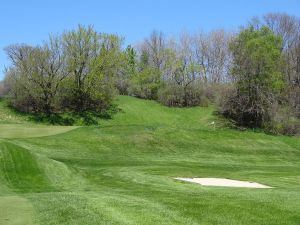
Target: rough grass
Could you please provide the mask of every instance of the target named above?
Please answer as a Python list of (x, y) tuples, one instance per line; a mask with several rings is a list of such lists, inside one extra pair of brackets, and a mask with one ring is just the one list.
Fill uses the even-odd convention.
[[(300, 142), (299, 138), (268, 135), (251, 131), (239, 131), (226, 128), (221, 121), (214, 116), (212, 107), (204, 108), (199, 107), (186, 109), (167, 108), (156, 103), (123, 96), (116, 100), (122, 110), (111, 120), (100, 121), (100, 126), (80, 127), (70, 131), (50, 126), (42, 130), (35, 130), (39, 137), (30, 136), (20, 136), (20, 126), (14, 123), (22, 124), (22, 129), (38, 129), (36, 124), (27, 121), (21, 116), (16, 116), (4, 107), (0, 108), (0, 113), (9, 113), (13, 119), (1, 120), (0, 133), (5, 134), (9, 130), (9, 139), (2, 137), (0, 141), (0, 202), (7, 211), (0, 210), (0, 224), (23, 224), (17, 221), (30, 221), (25, 224), (79, 224), (171, 224), (196, 224), (252, 224), (300, 224)], [(274, 187), (273, 189), (261, 189), (206, 187), (174, 180), (173, 177), (218, 177), (259, 182)], [(217, 121), (215, 129), (209, 124), (213, 121)], [(20, 201), (20, 208), (16, 207), (16, 201)]]

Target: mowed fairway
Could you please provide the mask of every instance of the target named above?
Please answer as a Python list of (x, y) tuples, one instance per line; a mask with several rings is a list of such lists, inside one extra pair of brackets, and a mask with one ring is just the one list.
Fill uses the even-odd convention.
[[(122, 96), (115, 100), (122, 110), (111, 120), (101, 121), (100, 126), (80, 127), (56, 127), (36, 125), (17, 117), (5, 114), (12, 113), (2, 105), (0, 115), (7, 116), (1, 121), (0, 130), (0, 224), (7, 225), (39, 224), (43, 225), (66, 224), (70, 225), (125, 224), (135, 225), (160, 224), (167, 225), (220, 224), (224, 225), (283, 224), (300, 225), (300, 139), (295, 137), (273, 136), (251, 131), (240, 131), (222, 127), (222, 121), (216, 118), (213, 107), (203, 108), (199, 107), (186, 109), (164, 107), (155, 102)], [(175, 177), (215, 177), (257, 182), (275, 188), (265, 189), (210, 187), (174, 180)], [(209, 124), (213, 121), (217, 122), (215, 129)]]
[(34, 126), (26, 124), (27, 125), (21, 124), (0, 124), (0, 138), (21, 138), (40, 137), (54, 135), (70, 131), (77, 128), (76, 126)]

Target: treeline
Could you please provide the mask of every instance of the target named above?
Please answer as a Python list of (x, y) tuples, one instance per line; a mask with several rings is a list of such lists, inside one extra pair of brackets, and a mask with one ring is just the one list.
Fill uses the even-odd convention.
[(130, 84), (128, 88), (128, 93), (142, 98), (155, 99), (168, 106), (176, 106), (180, 107), (202, 105), (207, 105), (209, 101), (213, 99), (215, 93), (210, 88), (215, 84), (224, 84), (230, 82), (231, 79), (229, 75), (230, 55), (228, 49), (229, 42), (233, 37), (233, 35), (222, 30), (218, 30), (208, 33), (200, 32), (195, 34), (183, 33), (178, 38), (170, 37), (167, 40), (161, 32), (153, 32), (149, 38), (144, 40), (144, 42), (138, 46), (137, 51), (139, 56), (137, 69), (131, 76)]
[(246, 28), (242, 29), (230, 43), (230, 51), (232, 55), (232, 62), (230, 68), (230, 73), (233, 79), (233, 88), (223, 96), (223, 102), (221, 102), (219, 110), (222, 114), (232, 119), (239, 125), (250, 127), (261, 127), (272, 133), (280, 133), (292, 135), (300, 132), (300, 30), (300, 19), (284, 14), (269, 14), (261, 18), (254, 18)]
[(6, 72), (6, 76), (4, 83), (9, 91), (12, 106), (21, 111), (26, 112), (39, 112), (50, 113), (68, 110), (79, 112), (88, 111), (101, 111), (106, 110), (110, 107), (112, 98), (115, 94), (114, 87), (114, 78), (122, 64), (122, 48), (121, 50), (122, 39), (115, 35), (97, 33), (92, 27), (87, 27), (79, 26), (77, 30), (66, 32), (61, 35), (56, 37), (51, 36), (48, 41), (41, 46), (17, 45), (8, 46), (5, 50), (12, 63), (11, 67)]
[(194, 33), (184, 32), (177, 36), (166, 37), (162, 32), (155, 31), (147, 38), (136, 46), (123, 49), (123, 38), (116, 35), (100, 33), (96, 32), (92, 27), (79, 26), (76, 30), (66, 32), (58, 36), (52, 36), (41, 46), (16, 45), (8, 46), (5, 50), (12, 63), (6, 71), (6, 76), (0, 87), (2, 93), (9, 96), (12, 106), (18, 110), (26, 112), (42, 112), (48, 114), (67, 111), (80, 112), (90, 111), (103, 112), (111, 109), (113, 97), (117, 94), (135, 96), (140, 98), (156, 100), (165, 105), (173, 107), (204, 106), (214, 102), (217, 106), (220, 113), (231, 119), (239, 126), (256, 127), (264, 128), (273, 133), (281, 133), (292, 134), (299, 132), (300, 102), (300, 19), (284, 14), (268, 14), (260, 18), (255, 18), (237, 33), (225, 31), (221, 29), (210, 32), (200, 32)]

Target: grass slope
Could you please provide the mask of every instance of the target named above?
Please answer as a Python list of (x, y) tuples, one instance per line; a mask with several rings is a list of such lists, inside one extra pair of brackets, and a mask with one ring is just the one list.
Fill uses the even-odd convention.
[[(25, 224), (79, 224), (172, 224), (245, 224), (300, 224), (300, 139), (290, 137), (274, 136), (248, 131), (241, 132), (223, 127), (222, 122), (213, 115), (213, 107), (183, 109), (163, 107), (152, 101), (148, 101), (122, 96), (116, 100), (122, 110), (112, 120), (100, 121), (100, 126), (82, 127), (72, 130), (49, 126), (36, 132), (40, 137), (20, 135), (20, 124), (24, 123), (21, 129), (36, 129), (37, 125), (23, 120), (22, 116), (17, 116), (0, 104), (0, 114), (11, 119), (2, 119), (0, 143), (0, 203), (6, 210), (0, 210), (0, 224), (23, 224), (17, 221), (29, 221)], [(273, 189), (254, 189), (211, 187), (206, 187), (174, 180), (173, 177), (221, 177), (259, 182), (274, 187)], [(216, 130), (209, 125), (212, 121), (216, 121)], [(18, 200), (20, 207), (16, 207)]]

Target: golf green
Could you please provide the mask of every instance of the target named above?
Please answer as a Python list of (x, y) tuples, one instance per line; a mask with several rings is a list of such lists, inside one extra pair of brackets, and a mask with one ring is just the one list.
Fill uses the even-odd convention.
[[(227, 128), (223, 121), (215, 115), (213, 107), (176, 108), (164, 107), (153, 101), (148, 101), (125, 96), (121, 96), (116, 99), (121, 111), (110, 120), (101, 120), (98, 126), (66, 127), (40, 125), (32, 122), (8, 109), (4, 104), (0, 104), (0, 115), (3, 115), (0, 127), (0, 224), (31, 224), (50, 225), (59, 224), (74, 225), (119, 224), (146, 225), (150, 224), (177, 225), (207, 224), (238, 225), (269, 224), (276, 225), (291, 224), (300, 225), (300, 139), (296, 137), (274, 136), (250, 130), (243, 131)], [(269, 189), (239, 188), (202, 186), (197, 184), (175, 180), (176, 177), (205, 177), (224, 178), (256, 182), (273, 187)], [(215, 121), (215, 128), (210, 124)]]

